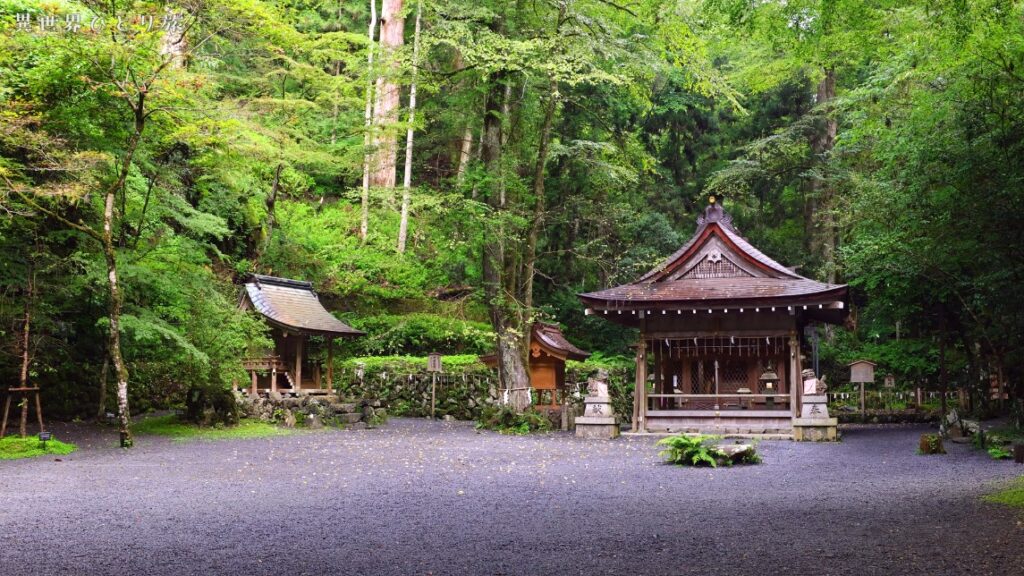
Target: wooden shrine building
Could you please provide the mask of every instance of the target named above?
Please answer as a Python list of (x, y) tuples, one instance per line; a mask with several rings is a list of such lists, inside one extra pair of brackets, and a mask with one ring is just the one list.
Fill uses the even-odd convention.
[(632, 283), (578, 296), (591, 313), (641, 331), (636, 351), (637, 370), (632, 428), (634, 432), (707, 432), (765, 434), (793, 434), (793, 420), (799, 417), (802, 392), (800, 341), (804, 326), (812, 322), (842, 323), (847, 313), (848, 287), (806, 279), (762, 253), (739, 234), (722, 206), (712, 196), (691, 239), (661, 264)]
[[(274, 348), (246, 359), (244, 363), (251, 376), (250, 393), (327, 393), (333, 390), (333, 339), (341, 337), (357, 337), (365, 334), (345, 324), (329, 313), (322, 305), (310, 282), (252, 274), (241, 296), (240, 308), (256, 310), (270, 326)], [(326, 375), (322, 374), (320, 363), (312, 361), (315, 343), (323, 342), (327, 350)]]
[[(560, 405), (565, 393), (565, 360), (583, 361), (591, 354), (576, 347), (566, 339), (558, 325), (541, 322), (537, 322), (532, 326), (529, 350), (529, 365), (531, 385), (534, 391), (533, 399), (535, 404), (553, 407)], [(497, 367), (497, 356), (493, 353), (479, 358), (491, 369)]]

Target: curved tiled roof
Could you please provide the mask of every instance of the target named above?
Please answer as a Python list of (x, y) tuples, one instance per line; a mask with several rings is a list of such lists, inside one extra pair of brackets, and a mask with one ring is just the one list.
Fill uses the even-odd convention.
[(245, 294), (254, 309), (273, 323), (285, 329), (299, 332), (326, 335), (351, 336), (360, 336), (365, 334), (345, 324), (329, 313), (322, 305), (310, 282), (254, 274), (245, 285)]
[(541, 344), (550, 350), (566, 356), (567, 359), (581, 361), (589, 357), (590, 353), (579, 348), (574, 345), (565, 338), (558, 325), (540, 322), (536, 322), (533, 327), (533, 338)]
[[(717, 204), (712, 204), (698, 220), (699, 227), (690, 240), (658, 266), (648, 272), (632, 283), (578, 295), (588, 305), (606, 309), (622, 308), (659, 303), (684, 308), (718, 305), (782, 305), (788, 303), (820, 303), (846, 299), (846, 285), (824, 283), (803, 277), (769, 257), (752, 245), (735, 230), (730, 216)], [(718, 258), (710, 262), (725, 262), (732, 267), (732, 274), (706, 274), (692, 273), (701, 262), (706, 262), (712, 248)]]

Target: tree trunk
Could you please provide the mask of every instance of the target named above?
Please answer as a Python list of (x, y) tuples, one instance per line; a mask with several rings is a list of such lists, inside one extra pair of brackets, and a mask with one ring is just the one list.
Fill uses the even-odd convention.
[(409, 112), (409, 124), (407, 130), (405, 164), (404, 169), (403, 192), (398, 243), (397, 249), (399, 253), (405, 253), (408, 228), (408, 221), (411, 197), (411, 185), (414, 127), (416, 104), (416, 67), (418, 63), (420, 30), (422, 9), (422, 0), (417, 4), (417, 14), (415, 24), (413, 58), (412, 62), (413, 70), (410, 89)]
[(373, 56), (375, 45), (375, 35), (377, 23), (376, 0), (370, 0), (371, 18), (368, 30), (367, 85), (364, 118), (364, 147), (363, 180), (362, 186), (360, 238), (365, 242), (368, 234), (369, 190), (371, 180), (370, 175), (372, 157), (371, 144), (373, 140), (372, 131), (374, 91), (373, 64)]
[[(472, 128), (472, 123), (467, 119), (462, 137), (459, 142), (459, 154), (456, 173), (456, 183), (461, 186), (472, 155), (473, 133)], [(463, 70), (465, 66), (461, 51), (456, 50), (453, 65), (454, 70), (457, 72)], [(468, 90), (467, 82), (463, 79), (459, 83), (458, 90)], [(474, 193), (477, 191), (474, 187)]]
[(471, 127), (467, 125), (461, 140), (458, 166), (456, 176), (456, 183), (461, 185), (464, 179), (471, 157), (473, 139), (473, 135)]
[[(30, 361), (30, 339), (31, 311), (35, 288), (35, 268), (34, 261), (31, 261), (29, 269), (27, 288), (24, 307), (22, 338), (22, 359), (19, 384), (22, 388), (28, 387), (28, 377)], [(22, 438), (27, 437), (27, 424), (29, 404), (27, 393), (23, 398), (21, 409), (19, 433)]]
[(941, 417), (944, 421), (948, 412), (947, 400), (948, 384), (948, 374), (946, 360), (946, 338), (944, 330), (940, 336), (939, 347), (939, 374), (940, 400)]
[(393, 129), (398, 120), (400, 86), (393, 80), (399, 66), (395, 53), (404, 43), (404, 19), (399, 16), (402, 9), (403, 0), (383, 0), (381, 15), (380, 49), (381, 57), (387, 59), (384, 73), (377, 79), (376, 90), (376, 104), (372, 119), (376, 126), (373, 156), (370, 163), (370, 185), (375, 187), (394, 188), (396, 179), (397, 136)]
[[(834, 283), (836, 279), (835, 255), (838, 235), (834, 217), (827, 213), (832, 207), (832, 195), (829, 186), (817, 179), (811, 179), (804, 206), (805, 246), (810, 253), (820, 258), (826, 269), (828, 281)], [(811, 140), (811, 148), (820, 163), (833, 148), (838, 128), (837, 120), (827, 115), (824, 124)], [(829, 67), (824, 69), (824, 76), (817, 86), (817, 106), (821, 109), (836, 98), (835, 69)], [(823, 113), (829, 114), (826, 108)], [(826, 215), (823, 219), (823, 211)]]
[[(524, 344), (528, 336), (523, 329), (522, 315), (517, 302), (506, 290), (508, 278), (505, 256), (507, 238), (503, 230), (488, 235), (484, 249), (483, 278), (485, 295), (496, 339), (496, 352), (498, 361), (499, 383), (508, 393), (510, 406), (517, 412), (522, 412), (530, 406), (530, 379), (526, 364), (526, 348)], [(505, 73), (498, 72), (492, 75), (490, 88), (487, 94), (482, 142), (482, 158), (485, 168), (491, 175), (487, 199), (494, 218), (501, 219), (504, 206), (503, 187), (501, 183), (502, 125), (504, 121), (502, 110), (505, 93), (504, 85)]]
[(96, 417), (97, 422), (101, 422), (105, 420), (107, 399), (107, 390), (109, 370), (109, 353), (105, 358), (101, 370), (98, 407)]
[(253, 267), (254, 271), (259, 271), (259, 265), (263, 256), (269, 248), (276, 221), (275, 212), (276, 200), (280, 185), (280, 175), (284, 165), (280, 162), (276, 167), (272, 184), (271, 192), (266, 202), (267, 214), (267, 222), (264, 236), (257, 250), (254, 260)]
[(549, 146), (551, 129), (557, 105), (557, 84), (554, 79), (550, 79), (550, 93), (540, 133), (540, 139), (534, 173), (533, 190), (535, 200), (532, 220), (528, 237), (523, 288), (524, 297), (523, 302), (524, 307), (529, 311), (533, 306), (533, 286), (535, 274), (537, 245), (540, 232), (543, 222), (545, 206), (545, 169)]

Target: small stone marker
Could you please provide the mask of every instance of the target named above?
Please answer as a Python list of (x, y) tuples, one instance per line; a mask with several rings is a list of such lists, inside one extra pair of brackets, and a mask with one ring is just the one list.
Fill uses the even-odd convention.
[(607, 385), (608, 373), (604, 370), (599, 370), (596, 376), (588, 380), (588, 395), (585, 399), (585, 415), (575, 418), (576, 436), (582, 438), (609, 439), (619, 437), (619, 423), (612, 407)]

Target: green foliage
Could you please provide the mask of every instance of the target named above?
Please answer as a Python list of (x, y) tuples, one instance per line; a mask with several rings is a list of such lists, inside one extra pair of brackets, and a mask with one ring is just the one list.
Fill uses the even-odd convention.
[(179, 416), (172, 414), (158, 417), (148, 417), (141, 420), (132, 428), (135, 433), (141, 435), (151, 435), (171, 437), (177, 441), (252, 438), (287, 435), (292, 433), (292, 430), (278, 427), (272, 423), (242, 419), (237, 425), (229, 426), (218, 424), (211, 427), (204, 427), (182, 420)]
[(441, 352), (446, 356), (480, 354), (488, 352), (494, 347), (494, 334), (488, 324), (457, 319), (449, 316), (421, 313), (410, 313), (399, 315), (353, 316), (350, 321), (350, 325), (367, 333), (366, 337), (352, 341), (348, 348), (354, 355), (369, 356), (394, 354), (417, 355), (426, 355), (432, 352)]
[(920, 439), (918, 450), (918, 454), (923, 455), (929, 455), (946, 454), (943, 444), (941, 435), (937, 434), (923, 434)]
[(11, 436), (0, 439), (0, 460), (8, 460), (37, 457), (47, 455), (67, 455), (78, 449), (74, 444), (62, 442), (56, 439), (50, 440), (44, 443), (34, 436), (23, 438)]
[(721, 436), (689, 435), (682, 434), (660, 439), (657, 445), (666, 447), (658, 454), (666, 459), (667, 463), (679, 465), (706, 466), (717, 467), (720, 463), (728, 460), (726, 454), (712, 444), (721, 440)]
[(484, 429), (496, 431), (503, 434), (521, 435), (548, 432), (552, 429), (549, 417), (531, 408), (519, 414), (509, 406), (489, 406), (483, 410), (475, 425), (477, 429)]
[(1013, 457), (1012, 452), (1003, 446), (993, 445), (988, 447), (986, 451), (992, 458), (997, 460), (1004, 459), (1009, 459)]
[(1017, 508), (1024, 508), (1024, 475), (1011, 483), (1005, 488), (993, 494), (985, 496), (985, 500), (989, 502), (1001, 504)]

